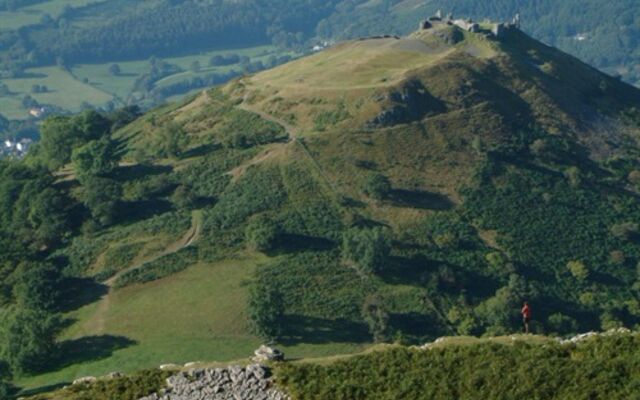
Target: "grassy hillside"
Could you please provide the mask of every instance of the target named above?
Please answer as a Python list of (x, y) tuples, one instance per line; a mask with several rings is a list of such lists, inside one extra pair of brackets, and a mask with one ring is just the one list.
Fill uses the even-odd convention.
[[(501, 40), (443, 25), (402, 38), (391, 37), (347, 42), (313, 56), (206, 91), (140, 116), (83, 114), (72, 118), (52, 119), (45, 124), (41, 145), (24, 164), (9, 165), (2, 170), (8, 183), (0, 188), (17, 212), (1, 216), (14, 229), (1, 232), (29, 245), (36, 259), (49, 260), (77, 285), (64, 295), (69, 301), (56, 307), (67, 322), (56, 340), (60, 355), (35, 375), (19, 377), (15, 382), (30, 388), (115, 369), (130, 370), (203, 358), (223, 361), (246, 357), (261, 340), (273, 340), (295, 358), (356, 352), (373, 342), (423, 343), (443, 335), (500, 335), (520, 331), (519, 307), (527, 299), (534, 309), (533, 332), (557, 334), (640, 324), (638, 227), (640, 170), (637, 147), (639, 91), (515, 30)], [(18, 190), (31, 174), (44, 174), (37, 184), (59, 191), (64, 228), (31, 216), (27, 230), (18, 215), (40, 216), (41, 205), (28, 202), (35, 183)], [(20, 270), (10, 258), (4, 274), (19, 277)], [(20, 293), (19, 280), (11, 278), (5, 291)], [(89, 342), (97, 350), (88, 357), (82, 350)], [(3, 301), (9, 305), (20, 304), (16, 295)]]
[(559, 345), (553, 341), (539, 338), (540, 342), (520, 337), (505, 338), (506, 344), (496, 340), (477, 342), (470, 344), (450, 344), (425, 350), (396, 347), (327, 364), (288, 364), (278, 369), (278, 379), (296, 399), (452, 399), (476, 399), (480, 398), (507, 399), (523, 397), (535, 399), (631, 399), (637, 394), (639, 381), (637, 360), (638, 342), (637, 334), (593, 339), (578, 345)]

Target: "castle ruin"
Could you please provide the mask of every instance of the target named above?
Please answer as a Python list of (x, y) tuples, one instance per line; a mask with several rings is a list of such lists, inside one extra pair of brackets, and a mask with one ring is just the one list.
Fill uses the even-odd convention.
[(454, 19), (453, 14), (449, 13), (446, 18), (443, 19), (441, 9), (436, 14), (420, 22), (419, 27), (420, 30), (428, 30), (434, 28), (439, 25), (445, 25), (456, 26), (465, 31), (473, 33), (479, 33), (484, 32), (498, 39), (502, 38), (510, 31), (516, 29), (520, 29), (521, 20), (520, 19), (520, 13), (516, 14), (511, 22), (505, 22), (493, 23), (488, 31), (487, 30), (483, 30), (479, 24), (471, 19)]

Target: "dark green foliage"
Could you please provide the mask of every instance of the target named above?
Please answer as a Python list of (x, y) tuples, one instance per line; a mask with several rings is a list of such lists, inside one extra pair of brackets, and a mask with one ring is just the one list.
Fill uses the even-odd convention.
[[(547, 298), (544, 312), (549, 315), (561, 312), (578, 320), (580, 330), (599, 328), (599, 317), (607, 312), (624, 317), (629, 324), (635, 324), (637, 319), (623, 311), (625, 302), (634, 296), (629, 289), (636, 276), (628, 266), (635, 265), (640, 258), (640, 249), (632, 239), (635, 225), (627, 223), (640, 217), (640, 206), (623, 192), (613, 195), (598, 187), (600, 183), (594, 178), (583, 182), (580, 189), (552, 169), (517, 169), (504, 165), (502, 170), (494, 173), (494, 178), (500, 176), (500, 185), (483, 180), (476, 189), (467, 191), (465, 206), (468, 214), (482, 229), (494, 229), (500, 232), (498, 242), (509, 254), (511, 259), (538, 290), (539, 295)], [(590, 293), (599, 293), (599, 302), (589, 302)], [(577, 318), (576, 310), (582, 310), (581, 318)], [(584, 312), (591, 313), (586, 319)]]
[(375, 295), (371, 295), (366, 297), (362, 307), (362, 318), (367, 323), (369, 330), (375, 342), (384, 342), (389, 340), (389, 315), (385, 308), (383, 300), (379, 297)]
[(187, 247), (175, 253), (170, 254), (149, 262), (135, 269), (129, 271), (119, 276), (114, 287), (122, 287), (137, 283), (144, 283), (158, 280), (184, 270), (198, 261), (198, 256), (197, 249), (193, 247)]
[(73, 150), (71, 159), (73, 163), (74, 170), (80, 182), (83, 182), (86, 176), (103, 176), (111, 173), (116, 166), (118, 161), (115, 155), (115, 144), (109, 138), (105, 137), (99, 140), (93, 140), (84, 145)]
[(385, 266), (390, 250), (390, 244), (389, 239), (385, 232), (380, 228), (365, 229), (353, 228), (344, 232), (342, 243), (342, 258), (345, 263), (352, 264), (364, 272), (369, 273), (375, 273), (381, 271)]
[(182, 153), (185, 150), (188, 140), (186, 133), (180, 125), (174, 122), (170, 122), (164, 126), (157, 132), (154, 144), (154, 147), (158, 156), (161, 157), (178, 158)]
[(194, 191), (190, 186), (186, 185), (179, 185), (175, 190), (171, 197), (171, 201), (178, 209), (182, 209), (187, 210), (194, 208), (197, 204), (198, 199)]
[(243, 222), (251, 215), (269, 210), (276, 209), (283, 204), (287, 197), (278, 168), (262, 168), (250, 168), (241, 179), (231, 185), (227, 189), (220, 197), (218, 202), (208, 216), (207, 223), (216, 228), (229, 228)]
[(363, 189), (364, 193), (370, 197), (377, 200), (382, 200), (386, 198), (389, 194), (392, 188), (391, 184), (388, 178), (380, 174), (372, 174), (365, 183)]
[(49, 394), (39, 395), (29, 398), (33, 400), (135, 400), (156, 392), (165, 387), (166, 383), (165, 380), (173, 373), (169, 371), (163, 371), (159, 369), (143, 371), (128, 376), (111, 379), (100, 380), (90, 384), (76, 385), (70, 386), (59, 391)]
[(46, 263), (24, 262), (16, 269), (12, 278), (13, 282), (13, 292), (16, 303), (21, 309), (54, 311), (57, 305), (60, 295), (62, 279), (60, 272), (55, 266)]
[(85, 179), (82, 187), (81, 200), (85, 206), (89, 209), (93, 218), (103, 226), (110, 225), (115, 221), (118, 209), (122, 196), (122, 187), (117, 181), (107, 178), (103, 178), (90, 176)]
[(246, 241), (249, 248), (253, 250), (264, 252), (272, 249), (277, 239), (279, 232), (279, 228), (272, 220), (262, 215), (260, 215), (253, 218), (247, 225), (245, 232)]
[(10, 399), (16, 390), (14, 386), (10, 382), (12, 376), (10, 368), (4, 361), (0, 361), (0, 399), (5, 400)]
[(47, 119), (42, 126), (41, 131), (41, 139), (39, 145), (37, 157), (39, 162), (43, 163), (52, 171), (59, 169), (70, 161), (73, 149), (89, 141), (99, 139), (110, 132), (111, 122), (104, 116), (94, 111), (86, 111), (81, 114), (71, 117), (66, 117), (58, 116)]
[(292, 315), (305, 316), (330, 320), (343, 319), (354, 321), (361, 321), (361, 307), (366, 296), (374, 292), (376, 287), (375, 283), (363, 280), (354, 269), (342, 266), (339, 261), (339, 254), (334, 251), (315, 252), (308, 251), (289, 255), (259, 269), (256, 278), (256, 286), (261, 287), (271, 287), (284, 295), (285, 314)]
[(60, 327), (59, 318), (45, 311), (14, 308), (5, 308), (0, 315), (0, 358), (6, 361), (16, 373), (35, 372), (43, 370), (54, 353), (55, 349), (55, 337)]
[(275, 286), (270, 285), (269, 283), (262, 280), (252, 286), (249, 297), (247, 308), (254, 332), (259, 335), (268, 338), (277, 338), (282, 334), (284, 329), (283, 320), (285, 309), (283, 293)]
[(512, 345), (485, 343), (469, 345), (450, 345), (425, 351), (397, 348), (355, 357), (327, 365), (307, 364), (286, 364), (278, 367), (276, 374), (278, 379), (294, 398), (302, 400), (362, 399), (373, 400), (420, 399), (441, 400), (458, 399), (521, 399), (570, 400), (587, 399), (632, 399), (638, 391), (640, 380), (639, 356), (640, 338), (637, 334), (599, 338), (576, 346), (563, 346), (550, 342), (543, 345), (518, 342)]
[(55, 244), (65, 237), (69, 232), (68, 210), (71, 202), (64, 192), (53, 185), (53, 177), (44, 170), (39, 168), (30, 168), (23, 164), (12, 162), (0, 163), (0, 230), (4, 231), (9, 235), (18, 238), (26, 243), (32, 243), (35, 247)]

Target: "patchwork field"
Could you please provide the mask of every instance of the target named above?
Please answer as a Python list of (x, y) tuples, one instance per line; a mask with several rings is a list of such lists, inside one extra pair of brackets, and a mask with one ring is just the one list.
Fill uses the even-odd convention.
[[(28, 75), (24, 78), (0, 80), (0, 84), (6, 84), (11, 92), (10, 96), (0, 97), (0, 114), (10, 119), (25, 119), (29, 117), (28, 110), (21, 104), (24, 96), (29, 95), (42, 104), (50, 104), (72, 112), (77, 112), (86, 104), (97, 107), (102, 107), (112, 100), (117, 107), (127, 103), (127, 97), (132, 93), (136, 80), (142, 75), (150, 71), (149, 60), (117, 62), (122, 73), (115, 75), (109, 72), (109, 68), (113, 63), (73, 65), (70, 72), (57, 67), (32, 68), (26, 71)], [(236, 54), (249, 57), (252, 62), (261, 62), (266, 64), (271, 57), (295, 56), (295, 53), (279, 51), (275, 46), (266, 45), (248, 48), (213, 51), (179, 57), (164, 58), (166, 62), (180, 67), (183, 71), (163, 78), (155, 82), (155, 87), (164, 87), (197, 77), (204, 77), (213, 73), (225, 74), (232, 70), (240, 71), (243, 67), (239, 64), (224, 66), (209, 66), (209, 60), (216, 55)], [(33, 85), (45, 85), (49, 90), (44, 93), (32, 93)], [(178, 99), (193, 91), (173, 96), (169, 100)], [(200, 69), (196, 71), (191, 69), (195, 62), (200, 63)], [(201, 90), (196, 88), (193, 92)]]

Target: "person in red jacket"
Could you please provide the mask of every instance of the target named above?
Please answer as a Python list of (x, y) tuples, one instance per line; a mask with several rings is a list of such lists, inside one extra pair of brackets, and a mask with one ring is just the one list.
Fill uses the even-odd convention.
[(521, 314), (522, 314), (525, 333), (529, 334), (529, 323), (531, 319), (531, 310), (529, 305), (528, 302), (524, 302), (524, 304), (521, 310)]

